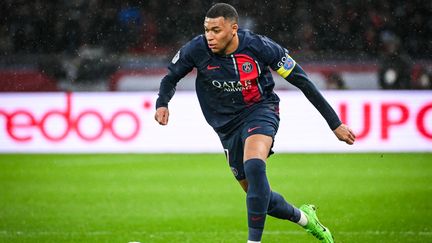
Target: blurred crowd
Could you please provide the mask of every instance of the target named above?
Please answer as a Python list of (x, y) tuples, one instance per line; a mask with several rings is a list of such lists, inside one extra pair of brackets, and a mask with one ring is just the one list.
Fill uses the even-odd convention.
[[(74, 81), (94, 83), (106, 82), (120, 68), (147, 68), (153, 65), (164, 65), (180, 47), (193, 37), (203, 32), (203, 20), (207, 10), (217, 1), (206, 0), (55, 0), (1, 0), (0, 5), (0, 66), (23, 65), (36, 65), (41, 72), (57, 80), (64, 80), (72, 85)], [(304, 60), (325, 62), (330, 60), (359, 62), (370, 61), (379, 64), (378, 77), (379, 86), (383, 89), (432, 89), (432, 2), (427, 0), (414, 0), (410, 1), (398, 0), (331, 0), (327, 1), (315, 0), (300, 0), (296, 1), (270, 0), (260, 1), (232, 0), (227, 2), (236, 7), (239, 13), (239, 27), (250, 29), (257, 33), (267, 35), (291, 51), (297, 60)], [(345, 89), (344, 80), (338, 71), (326, 74), (327, 89)]]
[[(193, 36), (202, 33), (202, 24), (205, 13), (214, 1), (198, 0), (151, 1), (139, 0), (2, 0), (0, 4), (0, 55), (23, 53), (61, 53), (74, 55), (82, 46), (94, 46), (103, 47), (107, 52), (141, 54), (171, 54)], [(397, 41), (402, 49), (411, 57), (429, 60), (432, 55), (432, 2), (427, 0), (382, 0), (378, 1), (362, 0), (335, 0), (325, 1), (315, 0), (287, 1), (277, 0), (256, 1), (234, 0), (225, 2), (235, 5), (239, 13), (241, 26), (269, 36), (292, 51), (306, 53), (327, 52), (342, 55), (355, 53), (366, 57), (378, 55), (385, 41)]]

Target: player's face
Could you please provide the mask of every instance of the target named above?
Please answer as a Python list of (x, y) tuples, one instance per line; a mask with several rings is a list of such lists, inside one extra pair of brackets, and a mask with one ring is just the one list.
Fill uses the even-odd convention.
[(223, 17), (211, 18), (206, 17), (204, 23), (205, 36), (207, 40), (209, 47), (213, 53), (224, 54), (229, 54), (233, 52), (237, 49), (238, 44), (237, 37), (237, 33), (238, 27), (237, 23)]

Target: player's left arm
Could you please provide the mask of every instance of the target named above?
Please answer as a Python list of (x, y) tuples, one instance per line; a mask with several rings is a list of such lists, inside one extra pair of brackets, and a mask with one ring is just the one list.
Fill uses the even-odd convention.
[(355, 135), (352, 131), (347, 125), (343, 124), (334, 110), (314, 84), (308, 77), (304, 70), (290, 57), (288, 55), (287, 61), (276, 70), (278, 74), (285, 78), (289, 82), (301, 90), (307, 98), (314, 106), (326, 120), (329, 126), (340, 141), (343, 141), (350, 145), (354, 143), (355, 139)]
[(333, 131), (337, 138), (341, 141), (343, 141), (350, 145), (354, 144), (356, 136), (355, 135), (351, 129), (346, 125), (345, 124), (341, 124), (334, 130)]
[(297, 64), (294, 59), (289, 56), (288, 50), (284, 48), (266, 36), (258, 36), (260, 37), (255, 39), (251, 46), (263, 62), (269, 66), (286, 80), (301, 90), (307, 98), (309, 100), (325, 119), (331, 129), (339, 140), (346, 142), (348, 144), (353, 144), (355, 140), (355, 135), (349, 127), (343, 124), (336, 113), (309, 78), (300, 65)]

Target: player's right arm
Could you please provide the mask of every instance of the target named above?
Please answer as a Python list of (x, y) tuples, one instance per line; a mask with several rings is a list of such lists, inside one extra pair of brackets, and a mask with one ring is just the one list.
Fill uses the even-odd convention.
[(161, 81), (157, 100), (156, 101), (156, 107), (155, 120), (161, 125), (167, 125), (169, 116), (168, 104), (171, 99), (175, 93), (177, 83), (186, 75), (193, 69), (194, 65), (193, 61), (189, 52), (191, 48), (191, 43), (188, 43), (183, 47), (179, 50), (172, 60), (168, 67), (169, 71), (167, 75)]

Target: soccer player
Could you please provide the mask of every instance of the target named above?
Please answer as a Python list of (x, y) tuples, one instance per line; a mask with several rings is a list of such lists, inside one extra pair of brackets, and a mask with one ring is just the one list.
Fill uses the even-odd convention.
[(279, 125), (279, 97), (273, 92), (274, 84), (270, 68), (302, 91), (308, 99), (322, 115), (338, 139), (352, 145), (355, 140), (355, 136), (349, 127), (342, 123), (334, 111), (310, 80), (299, 64), (289, 56), (288, 51), (267, 37), (255, 34), (247, 30), (239, 29), (237, 10), (229, 4), (217, 3), (209, 9), (204, 20), (204, 34), (194, 38), (181, 48), (170, 62), (168, 74), (162, 79), (156, 104), (155, 120), (162, 125), (167, 125), (169, 117), (168, 104), (175, 92), (176, 84), (195, 67), (197, 70), (196, 91), (202, 111), (207, 121), (219, 136), (233, 174), (247, 194), (248, 230), (248, 242), (261, 242), (264, 227), (267, 214), (277, 218), (291, 221), (300, 225), (322, 242), (333, 242), (333, 238), (329, 230), (319, 222), (313, 205), (304, 205), (298, 208), (290, 204), (279, 194), (270, 188), (266, 173), (266, 158), (272, 154), (273, 141)]

